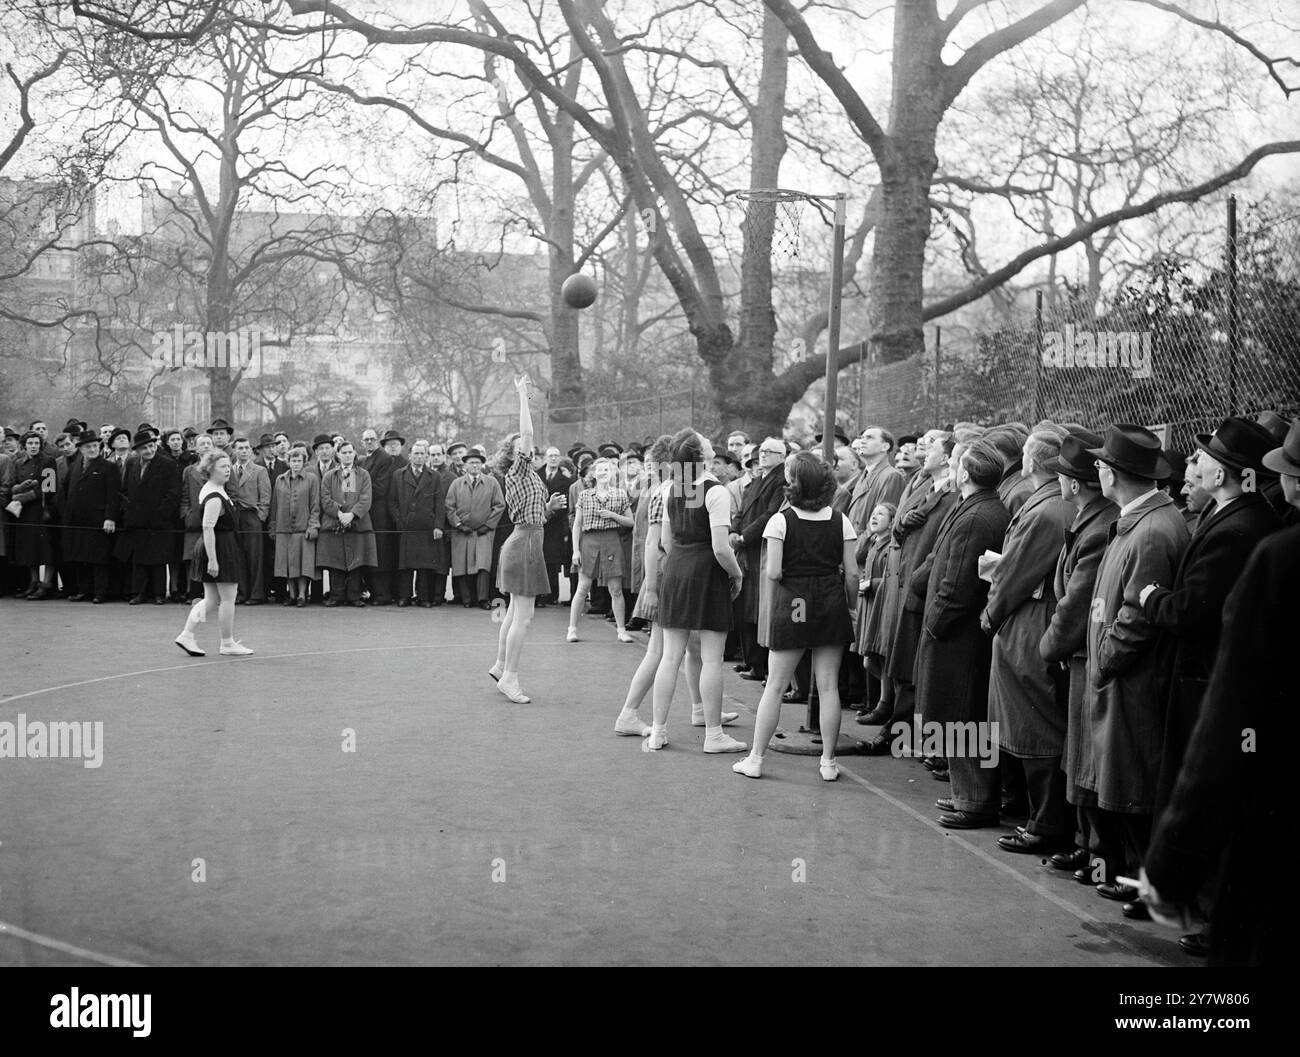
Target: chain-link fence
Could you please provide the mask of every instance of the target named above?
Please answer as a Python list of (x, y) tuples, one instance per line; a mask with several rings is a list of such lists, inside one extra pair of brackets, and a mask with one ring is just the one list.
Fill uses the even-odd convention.
[(1274, 409), (1292, 418), (1300, 407), (1300, 215), (1276, 219), (1253, 214), (1237, 230), (1235, 208), (1230, 208), (1222, 260), (1207, 265), (1166, 259), (1152, 264), (1102, 311), (1080, 296), (1059, 296), (1047, 303), (1040, 292), (1036, 311), (1020, 314), (993, 329), (974, 331), (942, 325), (928, 330), (925, 354), (864, 372), (863, 401), (857, 411), (862, 421), (901, 431), (964, 420), (985, 424), (1010, 420), (1078, 422), (1098, 430), (1118, 421), (1163, 428), (1166, 446), (1189, 451), (1194, 433), (1212, 431), (1225, 416)]

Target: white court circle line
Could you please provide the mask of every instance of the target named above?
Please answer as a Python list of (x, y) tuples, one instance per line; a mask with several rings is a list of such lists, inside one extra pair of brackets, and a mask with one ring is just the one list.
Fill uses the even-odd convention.
[(105, 955), (27, 930), (8, 922), (0, 921), (0, 936), (11, 935), (17, 938), (43, 947), (108, 966), (130, 968), (143, 968), (141, 964), (109, 955)]

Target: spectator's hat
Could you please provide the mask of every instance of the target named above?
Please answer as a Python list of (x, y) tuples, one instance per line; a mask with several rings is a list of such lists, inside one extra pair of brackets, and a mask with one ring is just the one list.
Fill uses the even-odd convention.
[(255, 447), (259, 450), (274, 446), (275, 442), (274, 437), (270, 434), (266, 433), (262, 433), (259, 437), (258, 441)]
[(4, 428), (4, 435), (5, 439), (13, 438), (14, 439), (20, 439), (20, 435), (12, 427), (6, 426)]
[(1273, 449), (1266, 453), (1261, 460), (1264, 468), (1274, 473), (1300, 478), (1300, 418), (1292, 423), (1281, 446)]
[(463, 442), (457, 440), (446, 446), (445, 452), (449, 456), (454, 452), (458, 450), (467, 450), (467, 445)]
[(1267, 430), (1273, 438), (1275, 445), (1283, 444), (1287, 436), (1290, 423), (1281, 415), (1272, 410), (1265, 410), (1259, 414), (1256, 421)]
[(582, 442), (577, 442), (567, 450), (566, 454), (571, 459), (575, 459), (582, 451), (587, 450), (585, 444)]
[(602, 457), (616, 458), (623, 453), (623, 448), (616, 443), (611, 442), (607, 442), (600, 445), (598, 449), (599, 455)]
[(1115, 424), (1108, 427), (1102, 446), (1087, 449), (1088, 454), (1108, 465), (1142, 479), (1156, 481), (1165, 479), (1169, 476), (1170, 468), (1163, 456), (1159, 439), (1149, 430), (1137, 424)]
[(1266, 427), (1260, 424), (1241, 417), (1228, 417), (1213, 434), (1198, 434), (1196, 438), (1197, 446), (1217, 461), (1238, 471), (1249, 469), (1258, 471), (1264, 469), (1262, 461), (1264, 455), (1275, 447), (1276, 443)]
[(92, 442), (97, 443), (101, 440), (98, 430), (94, 430), (87, 428), (82, 428), (73, 438), (78, 447)]
[(1170, 474), (1168, 479), (1172, 484), (1180, 486), (1185, 482), (1185, 473), (1188, 456), (1182, 452), (1165, 448), (1164, 455), (1170, 466)]
[(161, 431), (150, 423), (146, 421), (137, 426), (137, 433), (144, 431), (148, 431), (157, 434), (161, 435)]
[(87, 423), (81, 420), (70, 418), (64, 426), (62, 431), (74, 437), (83, 431), (87, 428)]
[[(837, 426), (832, 432), (837, 444), (848, 447), (852, 443), (841, 428)], [(824, 431), (818, 431), (814, 436), (814, 443), (821, 444), (824, 437)], [(910, 438), (914, 441), (917, 438)], [(900, 439), (899, 444), (903, 443)]]
[(467, 449), (463, 457), (463, 461), (477, 460), (481, 463), (486, 463), (486, 453), (480, 449), (477, 445)]
[(914, 445), (919, 441), (919, 435), (904, 435), (897, 438), (896, 443), (896, 449), (910, 443)]
[(116, 437), (120, 435), (132, 440), (132, 434), (130, 430), (125, 427), (118, 427), (111, 432), (106, 444), (111, 448)]
[(142, 429), (137, 431), (132, 441), (132, 449), (138, 449), (148, 444), (152, 443), (158, 439), (151, 429)]
[(721, 450), (715, 452), (715, 459), (721, 460), (729, 464), (733, 467), (738, 470), (742, 469), (740, 461), (731, 451)]
[(233, 429), (227, 421), (221, 418), (215, 418), (206, 430), (209, 435), (216, 431), (223, 430), (229, 433), (233, 433)]
[(192, 426), (187, 426), (183, 431), (183, 437), (187, 441), (198, 436), (198, 431)]
[(319, 433), (314, 438), (312, 442), (312, 448), (313, 452), (322, 444), (333, 445), (333, 439), (331, 435), (323, 433)]
[(383, 435), (380, 441), (381, 445), (393, 440), (397, 441), (405, 446), (406, 440), (394, 429), (388, 429)]

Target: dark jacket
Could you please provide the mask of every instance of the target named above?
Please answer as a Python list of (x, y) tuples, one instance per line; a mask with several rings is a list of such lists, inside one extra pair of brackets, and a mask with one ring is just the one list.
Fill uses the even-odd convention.
[[(570, 527), (567, 510), (558, 509), (548, 512), (543, 535), (543, 557), (548, 565), (567, 565), (572, 554)], [(563, 466), (558, 466), (549, 479), (545, 467), (539, 472), (546, 490), (546, 500), (557, 494), (568, 496), (569, 490), (577, 478)]]
[(1220, 640), (1208, 688), (1167, 808), (1158, 818), (1143, 867), (1160, 896), (1175, 902), (1191, 903), (1206, 880), (1221, 866), (1216, 902), (1212, 912), (1210, 964), (1280, 965), (1289, 932), (1276, 921), (1278, 875), (1276, 853), (1278, 835), (1287, 831), (1280, 814), (1290, 800), (1292, 772), (1279, 747), (1287, 744), (1295, 710), (1295, 688), (1290, 663), (1300, 638), (1296, 601), (1300, 596), (1300, 526), (1275, 533), (1259, 543), (1225, 603)]
[[(927, 486), (904, 498), (895, 520), (887, 561), (884, 588), (885, 595), (882, 638), (885, 643), (885, 672), (898, 682), (915, 683), (916, 656), (921, 633), (922, 614), (924, 610), (926, 583), (919, 583), (919, 590), (912, 590), (911, 576), (930, 554), (939, 530), (948, 514), (958, 504), (959, 496), (949, 486), (936, 491), (927, 476)], [(913, 510), (919, 511), (926, 518), (921, 524), (909, 527), (901, 525), (902, 517)]]
[(1188, 540), (1186, 525), (1168, 495), (1158, 491), (1112, 524), (1109, 542), (1101, 560), (1090, 613), (1088, 643), (1086, 720), (1092, 736), (1094, 774), (1080, 776), (1080, 785), (1096, 793), (1100, 808), (1119, 813), (1151, 814), (1154, 808), (1169, 680), (1169, 658), (1162, 631), (1149, 622), (1137, 600), (1142, 587), (1150, 583), (1171, 583)]
[[(447, 531), (445, 502), (449, 478), (427, 466), (418, 476), (412, 467), (407, 466), (393, 476), (389, 500), (388, 520), (400, 532), (398, 565), (399, 569), (429, 569), (445, 574), (450, 566), (450, 551), (445, 535)], [(434, 539), (432, 533), (436, 528), (444, 533), (444, 538)]]
[(770, 519), (780, 508), (784, 500), (785, 475), (781, 466), (768, 470), (762, 478), (751, 483), (744, 492), (741, 510), (735, 517), (733, 526), (743, 539), (744, 571), (741, 601), (743, 620), (747, 623), (757, 623), (762, 572), (763, 534)]
[(117, 464), (102, 458), (75, 460), (64, 483), (64, 493), (60, 497), (59, 507), (62, 512), (66, 528), (63, 534), (64, 561), (106, 565), (111, 561), (114, 537), (102, 531), (103, 523), (110, 520), (116, 525), (120, 516), (120, 497), (121, 483)]
[(937, 534), (932, 553), (911, 577), (914, 591), (924, 582), (926, 599), (916, 665), (916, 709), (927, 721), (948, 722), (980, 721), (987, 718), (991, 642), (980, 626), (980, 616), (987, 598), (989, 584), (978, 577), (977, 559), (987, 550), (1000, 551), (1010, 516), (994, 490), (984, 489), (960, 500), (948, 513)]
[(122, 512), (114, 551), (116, 560), (124, 562), (132, 561), (140, 565), (162, 565), (174, 560), (176, 518), (179, 513), (181, 483), (179, 470), (176, 461), (156, 455), (151, 460), (136, 459), (128, 464), (122, 486)]
[(1157, 812), (1168, 802), (1207, 686), (1222, 627), (1222, 607), (1259, 541), (1282, 527), (1276, 513), (1260, 493), (1246, 493), (1224, 507), (1216, 507), (1211, 515), (1200, 523), (1181, 559), (1172, 587), (1160, 586), (1149, 594), (1143, 608), (1149, 622), (1174, 638), (1173, 667), (1156, 801)]

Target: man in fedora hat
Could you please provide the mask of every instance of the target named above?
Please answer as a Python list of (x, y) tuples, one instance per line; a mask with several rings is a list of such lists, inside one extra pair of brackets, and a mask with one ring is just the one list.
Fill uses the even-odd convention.
[[(286, 453), (289, 439), (286, 434), (261, 433), (257, 442), (254, 461), (266, 470), (272, 497), (274, 496), (276, 480), (289, 470), (288, 462), (276, 453), (280, 443), (279, 438), (283, 437)], [(273, 520), (268, 516), (262, 550), (263, 576), (267, 597), (270, 601), (284, 592), (284, 582), (274, 576), (274, 560), (275, 538)]]
[[(1300, 596), (1300, 525), (1275, 532), (1259, 543), (1224, 605), (1221, 636), (1199, 716), (1166, 810), (1160, 815), (1140, 879), (1143, 899), (1160, 923), (1186, 929), (1192, 908), (1206, 881), (1219, 874), (1208, 953), (1211, 965), (1280, 965), (1289, 942), (1275, 915), (1278, 834), (1286, 831), (1282, 815), (1290, 795), (1291, 770), (1279, 759), (1243, 749), (1243, 730), (1261, 745), (1280, 744), (1284, 717), (1294, 712), (1295, 682), (1291, 661), (1296, 645), (1295, 600)], [(1281, 476), (1280, 485), (1291, 509), (1300, 511), (1300, 422), (1291, 426), (1282, 445), (1264, 454), (1263, 467)]]
[(266, 531), (270, 512), (271, 486), (266, 468), (254, 460), (252, 446), (248, 438), (240, 436), (231, 443), (234, 459), (225, 489), (235, 509), (237, 524), (237, 540), (244, 558), (239, 570), (237, 604), (260, 605), (266, 601), (264, 550), (271, 544)]
[(1157, 817), (1166, 806), (1181, 767), (1209, 680), (1222, 628), (1222, 609), (1258, 542), (1281, 527), (1280, 521), (1260, 492), (1246, 487), (1264, 471), (1263, 459), (1274, 443), (1266, 428), (1245, 418), (1226, 418), (1213, 435), (1197, 435), (1198, 462), (1202, 485), (1216, 505), (1195, 531), (1170, 585), (1148, 584), (1138, 596), (1149, 623), (1170, 635), (1175, 642), (1172, 681), (1164, 725), (1164, 736), (1154, 811)]
[[(1266, 468), (1266, 472), (1259, 485), (1259, 489), (1281, 520), (1284, 526), (1300, 524), (1300, 512), (1288, 503), (1283, 493), (1277, 476)], [(1265, 411), (1259, 415), (1257, 421), (1271, 436), (1274, 448), (1285, 444), (1290, 424), (1280, 415), (1273, 411)]]
[(1053, 573), (1053, 592), (1058, 602), (1039, 644), (1039, 654), (1048, 664), (1064, 666), (1068, 675), (1065, 745), (1062, 761), (1066, 798), (1074, 812), (1075, 848), (1053, 854), (1050, 861), (1057, 869), (1076, 870), (1076, 880), (1092, 881), (1089, 850), (1093, 842), (1090, 813), (1096, 806), (1096, 792), (1081, 785), (1081, 778), (1091, 773), (1093, 767), (1091, 730), (1085, 712), (1088, 695), (1087, 670), (1087, 639), (1091, 605), (1101, 558), (1120, 508), (1102, 493), (1095, 458), (1088, 450), (1102, 446), (1103, 437), (1080, 428), (1064, 439), (1058, 456), (1047, 467), (1056, 473), (1063, 497), (1075, 510)]
[(213, 439), (214, 447), (234, 457), (229, 450), (233, 433), (232, 428), (228, 422), (221, 418), (215, 418), (205, 432)]
[(1157, 486), (1170, 473), (1158, 437), (1140, 425), (1118, 424), (1108, 428), (1103, 446), (1093, 449), (1102, 492), (1121, 508), (1100, 564), (1091, 607), (1088, 634), (1088, 697), (1086, 711), (1092, 734), (1093, 768), (1079, 782), (1098, 797), (1090, 820), (1106, 873), (1096, 891), (1105, 898), (1130, 903), (1136, 898), (1136, 890), (1115, 880), (1139, 867), (1149, 841), (1157, 787), (1169, 669), (1167, 650), (1162, 648), (1163, 633), (1147, 619), (1137, 595), (1149, 582), (1171, 584), (1188, 541), (1187, 528), (1170, 497)]
[(403, 454), (403, 449), (406, 442), (405, 438), (395, 429), (388, 429), (380, 440), (380, 445), (386, 454), (394, 461), (394, 473), (409, 465), (409, 458)]
[(165, 604), (167, 593), (167, 569), (174, 547), (174, 531), (180, 503), (180, 469), (174, 460), (160, 456), (158, 440), (150, 429), (143, 429), (134, 436), (132, 446), (136, 456), (127, 465), (122, 479), (121, 496), (121, 530), (114, 550), (117, 561), (130, 565), (131, 575), (129, 604), (136, 605), (151, 601), (158, 605)]

